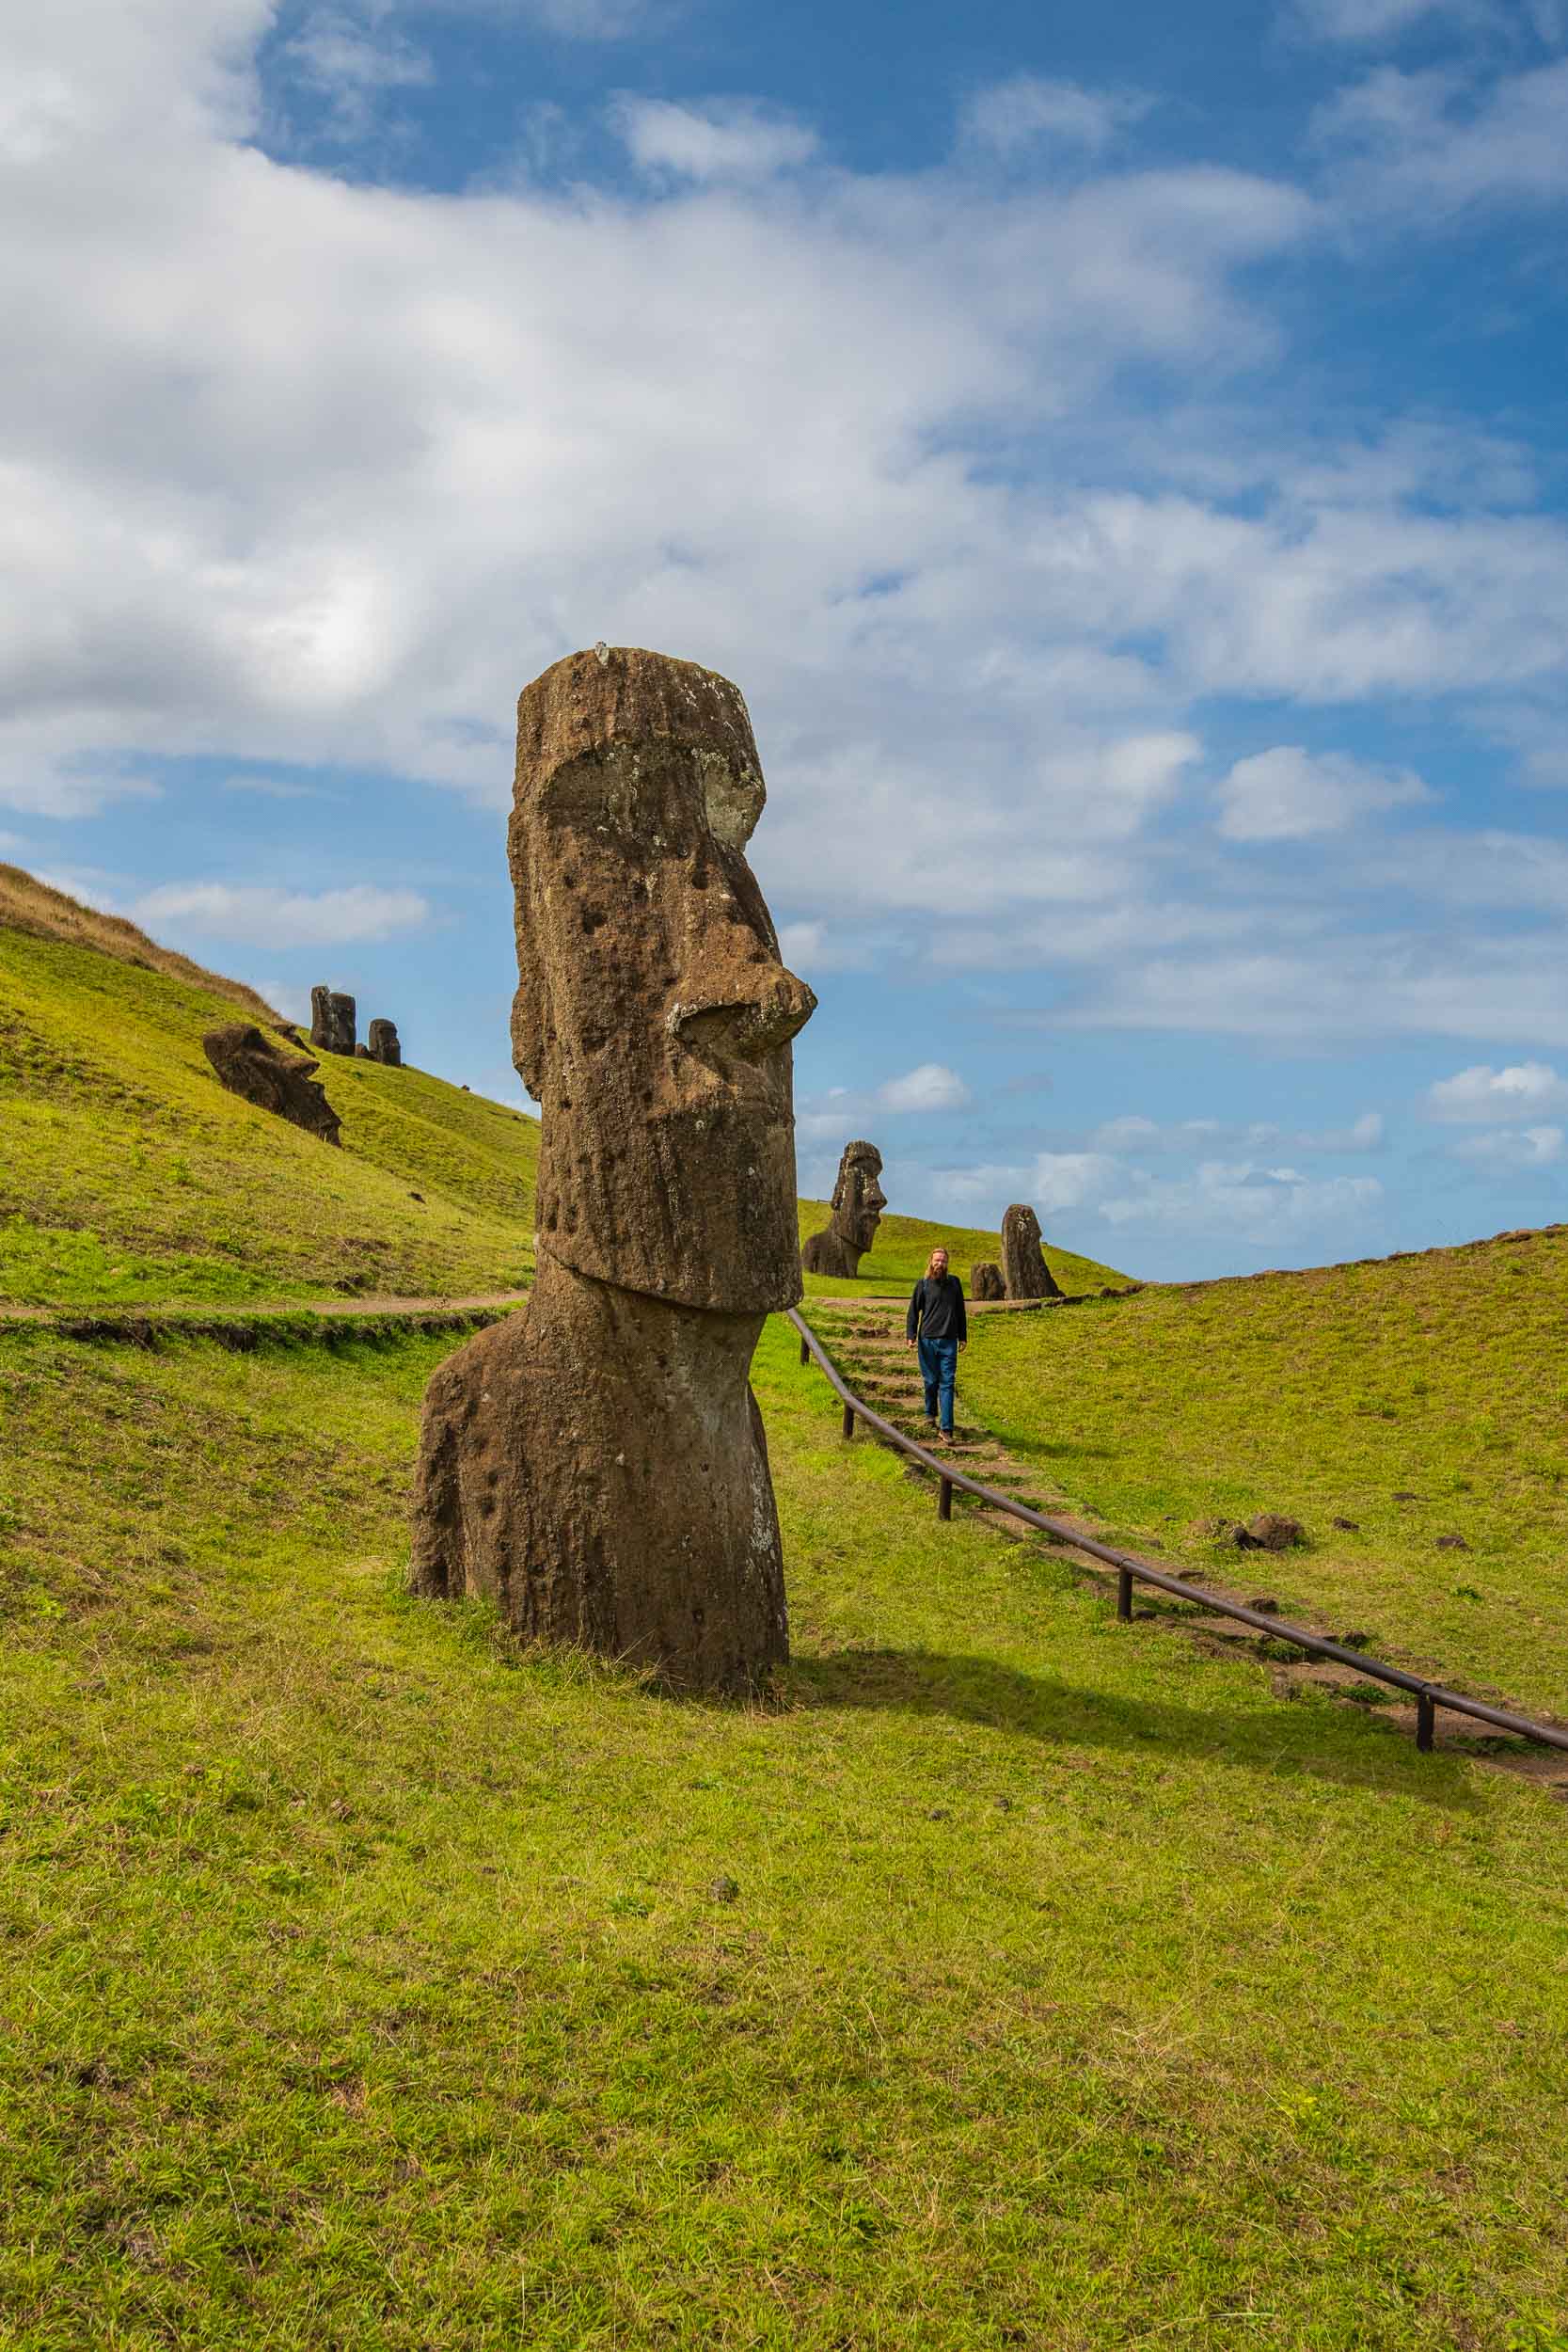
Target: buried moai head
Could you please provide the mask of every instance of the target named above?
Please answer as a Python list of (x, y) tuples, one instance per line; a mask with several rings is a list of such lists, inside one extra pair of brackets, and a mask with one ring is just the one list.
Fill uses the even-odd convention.
[(972, 1266), (970, 1294), (973, 1300), (980, 1302), (1003, 1300), (1006, 1295), (1002, 1270), (994, 1262), (981, 1262)]
[(318, 1062), (290, 1051), (251, 1024), (235, 1022), (204, 1034), (202, 1042), (205, 1055), (223, 1086), (247, 1102), (275, 1114), (335, 1145), (340, 1141), (341, 1120), (327, 1100), (323, 1086), (313, 1076)]
[(599, 647), (555, 663), (519, 698), (516, 777), (509, 835), (519, 975), (512, 1025), (515, 1065), (543, 1111), (537, 1210), (539, 1246), (578, 1273), (678, 1304), (735, 1312), (780, 1308), (799, 1297), (790, 1041), (816, 1007), (812, 992), (783, 966), (771, 920), (743, 851), (765, 802), (763, 779), (746, 707), (736, 687), (699, 666), (641, 649)]
[(884, 1163), (876, 1146), (864, 1140), (851, 1140), (843, 1152), (832, 1201), (831, 1228), (847, 1248), (861, 1255), (872, 1249), (886, 1200), (879, 1181)]
[(377, 1018), (370, 1022), (368, 1037), (368, 1057), (389, 1067), (401, 1067), (402, 1058), (400, 1042), (395, 1024), (387, 1019)]
[(324, 984), (317, 984), (311, 991), (312, 1014), (309, 1042), (318, 1050), (353, 1057), (356, 1049), (356, 1008), (354, 996), (331, 991)]
[(1044, 1259), (1039, 1223), (1033, 1208), (1025, 1204), (1013, 1204), (1005, 1211), (1001, 1231), (1003, 1272), (1006, 1296), (1010, 1299), (1061, 1296), (1061, 1292)]

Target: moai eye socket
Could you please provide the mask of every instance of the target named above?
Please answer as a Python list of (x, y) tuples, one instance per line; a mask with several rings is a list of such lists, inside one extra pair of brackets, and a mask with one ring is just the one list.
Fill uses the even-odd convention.
[(743, 850), (755, 828), (767, 799), (761, 772), (749, 766), (740, 766), (721, 751), (704, 750), (695, 754), (701, 767), (705, 814), (709, 831), (721, 845), (734, 850)]

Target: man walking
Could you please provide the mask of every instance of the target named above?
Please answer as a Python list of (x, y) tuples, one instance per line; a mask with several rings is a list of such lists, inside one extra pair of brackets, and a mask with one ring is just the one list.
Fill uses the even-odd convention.
[(951, 1443), (954, 1426), (954, 1391), (958, 1352), (967, 1344), (967, 1320), (961, 1282), (948, 1272), (948, 1250), (939, 1246), (930, 1254), (926, 1275), (915, 1283), (907, 1316), (907, 1344), (916, 1346), (924, 1387), (926, 1421), (936, 1429), (940, 1406), (940, 1441)]

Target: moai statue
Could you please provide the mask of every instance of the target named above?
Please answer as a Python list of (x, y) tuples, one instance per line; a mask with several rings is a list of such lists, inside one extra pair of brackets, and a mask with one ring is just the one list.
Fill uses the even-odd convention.
[(330, 991), (324, 983), (313, 987), (311, 993), (312, 1014), (310, 1041), (315, 1050), (353, 1057), (356, 1046), (356, 1000), (350, 995)]
[(972, 1266), (970, 1293), (972, 1301), (1001, 1301), (1007, 1295), (1001, 1268), (994, 1262), (982, 1262)]
[(391, 1067), (402, 1067), (401, 1047), (396, 1027), (392, 1021), (377, 1018), (370, 1022), (368, 1051), (370, 1058)]
[(202, 1041), (204, 1053), (225, 1089), (335, 1145), (340, 1143), (341, 1120), (325, 1097), (324, 1087), (312, 1075), (319, 1066), (315, 1060), (291, 1054), (254, 1025), (235, 1022), (206, 1033)]
[(526, 1306), (448, 1359), (427, 1387), (414, 1493), (412, 1589), (426, 1596), (490, 1596), (521, 1635), (631, 1660), (687, 1690), (745, 1692), (788, 1656), (782, 1551), (761, 1420), (748, 1383), (749, 1364), (766, 1315), (799, 1299), (790, 1041), (816, 1007), (813, 993), (782, 965), (772, 921), (743, 853), (766, 798), (750, 721), (739, 691), (714, 673), (650, 651), (601, 646), (557, 662), (519, 697), (515, 801), (509, 834), (519, 975), (512, 1028), (515, 1065), (542, 1109), (534, 1286)]
[(869, 1142), (855, 1139), (845, 1146), (833, 1192), (831, 1223), (805, 1242), (800, 1250), (800, 1263), (808, 1271), (835, 1278), (856, 1278), (861, 1256), (871, 1249), (886, 1201), (879, 1182), (883, 1164), (879, 1150)]
[(1061, 1292), (1043, 1257), (1040, 1228), (1034, 1209), (1024, 1204), (1013, 1204), (1005, 1211), (1001, 1232), (1003, 1274), (1007, 1299), (1061, 1297)]

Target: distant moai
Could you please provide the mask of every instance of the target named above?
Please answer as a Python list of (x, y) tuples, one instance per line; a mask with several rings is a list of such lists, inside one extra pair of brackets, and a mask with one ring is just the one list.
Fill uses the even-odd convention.
[(225, 1089), (335, 1145), (340, 1143), (341, 1120), (326, 1099), (323, 1086), (312, 1075), (319, 1066), (314, 1059), (292, 1054), (252, 1024), (235, 1022), (204, 1034), (203, 1052)]
[(329, 990), (325, 984), (317, 984), (311, 991), (312, 1013), (310, 1041), (315, 1050), (352, 1057), (356, 1050), (356, 1009), (355, 997)]
[(856, 1279), (861, 1257), (871, 1249), (886, 1201), (879, 1182), (883, 1164), (879, 1149), (865, 1140), (853, 1140), (844, 1149), (832, 1196), (831, 1224), (806, 1240), (800, 1252), (804, 1270), (837, 1279)]
[(647, 1665), (678, 1688), (745, 1692), (788, 1656), (782, 1552), (763, 1429), (747, 1374), (766, 1315), (799, 1299), (791, 1046), (816, 998), (781, 962), (773, 923), (743, 853), (766, 798), (751, 724), (739, 690), (713, 673), (649, 650), (599, 646), (554, 664), (520, 696), (514, 807), (508, 834), (519, 975), (512, 1025), (515, 1066), (541, 1107), (536, 1280), (526, 1307), (467, 1344), (438, 1369), (426, 1390), (413, 1508), (412, 1589), (429, 1597), (489, 1596), (521, 1634)]
[(1007, 1299), (1061, 1297), (1062, 1294), (1044, 1259), (1039, 1223), (1032, 1206), (1015, 1203), (1006, 1210), (1001, 1230), (1003, 1279)]
[(375, 1018), (369, 1025), (368, 1057), (390, 1067), (402, 1067), (401, 1046), (396, 1026), (389, 1019)]
[(1007, 1295), (1001, 1268), (993, 1262), (982, 1262), (974, 1265), (971, 1272), (971, 1296), (973, 1301), (1000, 1301)]

